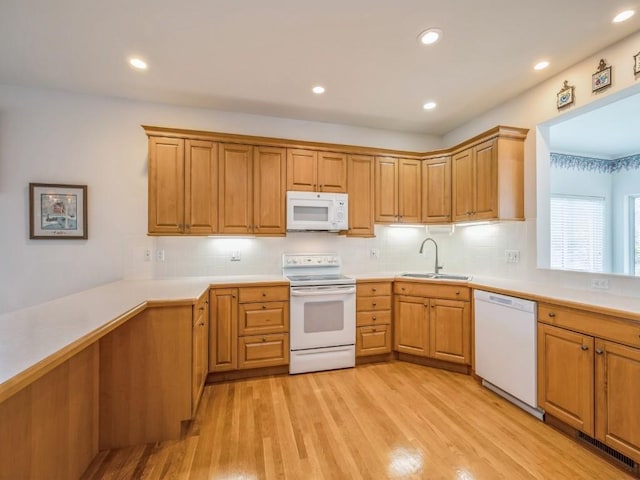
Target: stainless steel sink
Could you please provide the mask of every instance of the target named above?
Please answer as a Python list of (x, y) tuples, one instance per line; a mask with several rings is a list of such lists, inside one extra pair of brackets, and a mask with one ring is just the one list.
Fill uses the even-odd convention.
[(469, 281), (472, 277), (469, 275), (450, 274), (442, 273), (437, 273), (439, 274), (431, 273), (404, 273), (400, 275), (401, 277), (418, 278), (430, 279), (439, 280), (446, 280)]

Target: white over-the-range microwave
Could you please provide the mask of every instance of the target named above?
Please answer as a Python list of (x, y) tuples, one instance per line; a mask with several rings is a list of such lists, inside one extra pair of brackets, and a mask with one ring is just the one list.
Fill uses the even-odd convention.
[(287, 203), (286, 207), (287, 215), (286, 224), (287, 231), (324, 231), (335, 232), (348, 229), (348, 195), (343, 193), (301, 192), (290, 190), (287, 194)]

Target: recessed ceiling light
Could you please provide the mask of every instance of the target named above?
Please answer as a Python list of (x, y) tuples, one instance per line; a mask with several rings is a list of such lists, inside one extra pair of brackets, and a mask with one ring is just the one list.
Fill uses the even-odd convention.
[(430, 28), (419, 34), (418, 38), (421, 43), (425, 45), (429, 45), (433, 44), (437, 42), (441, 39), (442, 35), (442, 30), (435, 28)]
[(632, 17), (635, 13), (633, 10), (626, 10), (616, 15), (613, 19), (613, 23), (618, 23), (623, 22), (627, 20)]
[(147, 63), (143, 60), (139, 58), (135, 57), (133, 57), (129, 59), (129, 64), (134, 68), (140, 70), (146, 70), (148, 67)]
[(542, 70), (548, 67), (550, 63), (548, 62), (550, 61), (540, 61), (534, 66), (534, 70)]
[(321, 94), (325, 92), (325, 88), (321, 86), (317, 85), (319, 86), (314, 86), (312, 89), (313, 93), (317, 94)]
[(423, 105), (423, 109), (427, 110), (431, 110), (435, 108), (436, 108), (437, 105), (436, 102), (430, 101)]

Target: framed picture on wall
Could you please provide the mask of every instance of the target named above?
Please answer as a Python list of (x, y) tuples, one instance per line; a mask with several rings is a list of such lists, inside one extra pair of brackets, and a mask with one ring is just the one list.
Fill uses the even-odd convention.
[(640, 74), (640, 52), (634, 56), (634, 74), (636, 75)]
[(87, 213), (87, 185), (48, 184), (36, 183), (29, 183), (30, 239), (88, 239)]
[(601, 59), (598, 66), (598, 71), (592, 75), (592, 92), (596, 92), (608, 87), (612, 84), (612, 66), (607, 66), (605, 60)]
[(561, 89), (557, 94), (557, 106), (558, 110), (566, 107), (574, 103), (574, 86), (569, 85), (567, 80), (565, 80)]

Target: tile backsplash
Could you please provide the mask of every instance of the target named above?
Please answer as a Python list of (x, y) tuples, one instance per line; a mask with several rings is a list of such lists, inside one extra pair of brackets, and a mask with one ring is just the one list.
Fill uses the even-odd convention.
[[(344, 273), (362, 273), (416, 271), (430, 272), (434, 270), (435, 250), (432, 244), (426, 243), (423, 256), (418, 253), (422, 240), (428, 236), (434, 237), (439, 247), (439, 260), (444, 272), (516, 277), (524, 276), (529, 269), (535, 269), (535, 221), (499, 223), (475, 226), (457, 227), (453, 233), (427, 232), (425, 227), (396, 227), (376, 226), (376, 238), (351, 238), (329, 233), (293, 233), (283, 237), (252, 238), (226, 237), (158, 237), (150, 240), (148, 248), (153, 249), (153, 277), (160, 278), (183, 276), (262, 274), (279, 274), (281, 269), (281, 257), (283, 253), (314, 252), (335, 252), (341, 255)], [(142, 252), (137, 252), (135, 265), (128, 267), (129, 276), (149, 276), (149, 264), (142, 262)], [(505, 253), (507, 249), (520, 251), (520, 262), (516, 264), (506, 264)], [(157, 261), (157, 250), (164, 251), (164, 261)], [(231, 261), (234, 254), (239, 255), (239, 261)], [(373, 248), (378, 255), (372, 255)]]

